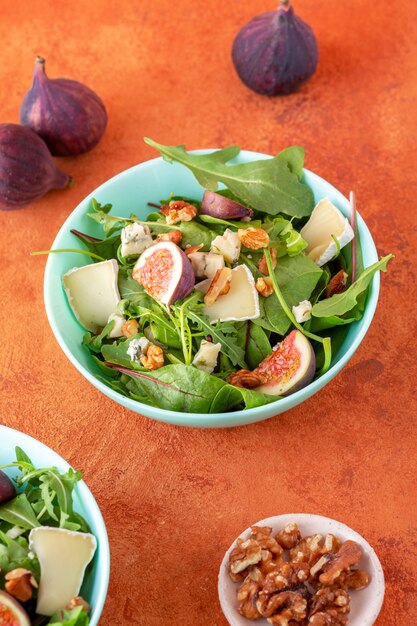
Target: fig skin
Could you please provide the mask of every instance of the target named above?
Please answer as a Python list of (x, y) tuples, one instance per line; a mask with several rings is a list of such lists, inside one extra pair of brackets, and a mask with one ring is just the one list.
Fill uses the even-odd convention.
[(243, 83), (257, 93), (268, 96), (284, 95), (293, 92), (315, 72), (318, 60), (318, 50), (316, 38), (311, 28), (296, 15), (293, 8), (288, 0), (282, 0), (277, 10), (264, 13), (256, 17), (242, 28), (237, 35), (233, 44), (232, 57), (235, 68)]
[[(31, 622), (26, 612), (20, 603), (14, 599), (11, 595), (4, 591), (0, 589), (0, 619), (2, 616), (2, 611), (8, 610), (4, 617), (6, 620), (11, 615), (14, 621), (10, 623), (15, 624), (18, 626), (31, 626)], [(8, 624), (9, 620), (4, 622)]]
[(195, 277), (192, 265), (186, 254), (175, 243), (167, 241), (162, 241), (151, 246), (141, 254), (132, 271), (132, 276), (141, 285), (141, 270), (146, 266), (151, 270), (156, 268), (154, 254), (160, 250), (168, 251), (171, 255), (173, 260), (173, 268), (171, 276), (169, 288), (159, 301), (169, 306), (175, 302), (184, 298), (190, 294), (194, 287), (195, 283)]
[[(308, 339), (298, 330), (293, 330), (284, 340), (277, 345), (272, 354), (265, 358), (254, 371), (259, 374), (264, 381), (262, 385), (254, 390), (269, 395), (285, 396), (295, 392), (306, 386), (313, 380), (316, 368), (316, 363), (315, 354), (312, 346)], [(298, 368), (294, 370), (294, 364), (298, 362)]]
[(228, 219), (234, 219), (251, 218), (253, 215), (253, 210), (227, 197), (212, 191), (205, 191), (201, 205), (200, 213), (213, 217), (227, 220)]
[(30, 127), (45, 141), (54, 156), (73, 156), (87, 152), (94, 148), (98, 143), (103, 135), (107, 124), (107, 113), (103, 101), (88, 87), (77, 81), (62, 78), (54, 79), (48, 79), (45, 70), (45, 59), (41, 57), (36, 57), (32, 86), (25, 96), (20, 109), (20, 124)]
[(4, 472), (0, 470), (0, 504), (10, 500), (16, 496), (16, 492), (15, 488), (13, 484), (9, 478)]
[(29, 128), (15, 124), (2, 123), (0, 127), (0, 210), (13, 210), (29, 204), (43, 196), (50, 190), (64, 188), (70, 185), (72, 178), (57, 168), (45, 143), (36, 133)]

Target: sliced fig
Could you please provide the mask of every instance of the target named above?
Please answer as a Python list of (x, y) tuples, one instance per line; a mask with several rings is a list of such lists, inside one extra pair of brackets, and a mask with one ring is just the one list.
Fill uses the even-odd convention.
[(195, 277), (191, 262), (182, 250), (175, 243), (168, 241), (162, 241), (146, 249), (139, 258), (133, 269), (132, 277), (143, 286), (149, 295), (159, 302), (169, 305), (187, 296), (194, 289)]
[(312, 346), (308, 339), (299, 330), (293, 330), (283, 341), (279, 343), (272, 353), (261, 362), (255, 372), (259, 374), (264, 382), (254, 390), (269, 395), (278, 395), (282, 396), (295, 392), (309, 384), (314, 376), (316, 367), (315, 356)]
[(202, 201), (200, 213), (203, 214), (222, 219), (235, 219), (250, 218), (254, 215), (252, 209), (246, 207), (231, 199), (212, 191), (205, 191)]
[[(9, 478), (4, 472), (0, 470), (0, 503), (2, 503), (10, 500), (16, 496), (16, 492), (15, 488), (13, 484)], [(1, 625), (1, 620), (0, 623)]]
[(5, 591), (0, 590), (0, 624), (4, 624), (7, 626), (32, 626), (29, 617), (21, 604)]

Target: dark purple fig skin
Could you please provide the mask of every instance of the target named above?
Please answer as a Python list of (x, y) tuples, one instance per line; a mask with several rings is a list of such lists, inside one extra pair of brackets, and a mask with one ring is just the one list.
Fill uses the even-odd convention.
[(253, 216), (253, 212), (251, 209), (240, 204), (231, 199), (221, 195), (212, 191), (205, 191), (201, 205), (200, 213), (203, 214), (222, 219), (241, 219), (245, 217), (251, 218)]
[[(14, 620), (13, 623), (17, 622), (16, 623), (20, 626), (31, 626), (31, 622), (28, 615), (21, 604), (5, 591), (0, 590), (0, 607), (6, 607), (12, 615)], [(6, 613), (6, 618), (8, 617)]]
[(20, 208), (38, 199), (52, 189), (66, 188), (72, 181), (71, 177), (57, 168), (45, 143), (35, 132), (28, 128), (17, 124), (0, 124), (0, 210), (10, 210)]
[(16, 492), (15, 488), (13, 484), (9, 478), (4, 472), (0, 470), (0, 504), (10, 500), (16, 496)]
[(256, 17), (241, 29), (235, 39), (232, 51), (232, 57), (235, 68), (242, 81), (252, 90), (263, 95), (272, 96), (288, 94), (294, 91), (313, 74), (317, 66), (318, 58), (318, 50), (316, 38), (311, 28), (297, 16), (289, 2), (282, 1), (278, 10), (264, 13)]
[(49, 79), (45, 72), (45, 59), (37, 57), (35, 67), (32, 86), (25, 96), (20, 109), (20, 123), (31, 128), (44, 139), (52, 154), (56, 156), (66, 156), (82, 154), (89, 151), (97, 145), (105, 130), (107, 123), (107, 113), (103, 102), (91, 89), (77, 81), (66, 79)]

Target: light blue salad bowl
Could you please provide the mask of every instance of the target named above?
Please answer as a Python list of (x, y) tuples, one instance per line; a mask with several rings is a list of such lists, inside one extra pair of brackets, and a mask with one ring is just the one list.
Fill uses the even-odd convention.
[[(107, 533), (104, 521), (99, 508), (93, 496), (84, 481), (79, 481), (74, 490), (74, 509), (84, 517), (97, 540), (97, 549), (93, 560), (92, 567), (87, 569), (81, 592), (82, 597), (87, 600), (91, 607), (90, 621), (89, 626), (97, 626), (103, 609), (107, 593), (110, 571), (110, 553)], [(18, 446), (23, 449), (37, 468), (57, 467), (61, 471), (66, 472), (70, 466), (61, 456), (39, 441), (15, 429), (0, 425), (0, 466), (15, 461), (15, 447)], [(15, 476), (17, 472), (6, 468), (6, 473), (11, 477)]]
[[(83, 376), (108, 397), (137, 413), (172, 424), (197, 427), (228, 427), (247, 424), (263, 420), (291, 409), (312, 396), (327, 384), (348, 362), (362, 341), (370, 325), (377, 305), (380, 281), (379, 272), (374, 276), (368, 295), (364, 314), (361, 320), (350, 325), (342, 345), (334, 355), (330, 369), (323, 375), (292, 395), (263, 406), (244, 410), (214, 414), (182, 413), (156, 408), (126, 397), (112, 389), (96, 377), (100, 372), (82, 343), (82, 338), (85, 332), (73, 316), (62, 287), (62, 275), (71, 268), (84, 265), (89, 262), (84, 255), (74, 253), (50, 254), (46, 265), (44, 286), (46, 311), (52, 329), (63, 351)], [(75, 229), (103, 239), (102, 227), (87, 217), (92, 197), (104, 204), (111, 202), (114, 214), (124, 216), (134, 213), (144, 220), (152, 209), (147, 206), (147, 202), (156, 202), (172, 194), (201, 198), (204, 191), (188, 169), (176, 163), (168, 163), (159, 157), (133, 167), (113, 177), (91, 193), (77, 206), (64, 223), (55, 239), (52, 249), (82, 247), (70, 230)], [(311, 187), (316, 201), (327, 196), (348, 218), (349, 214), (349, 202), (337, 189), (314, 173), (304, 169), (303, 181)], [(365, 268), (378, 260), (377, 250), (371, 235), (363, 219), (357, 214), (357, 223)], [(269, 158), (269, 155), (248, 151), (242, 151), (231, 164)], [(207, 153), (212, 150), (199, 150), (197, 154)]]

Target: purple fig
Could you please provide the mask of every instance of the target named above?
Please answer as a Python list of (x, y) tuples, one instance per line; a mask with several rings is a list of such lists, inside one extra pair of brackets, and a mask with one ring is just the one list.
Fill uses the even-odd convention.
[(0, 209), (4, 210), (17, 209), (38, 199), (52, 189), (64, 188), (70, 184), (72, 180), (69, 176), (57, 168), (45, 143), (37, 134), (30, 129), (16, 124), (0, 124)]
[(135, 265), (131, 276), (139, 282), (152, 297), (159, 302), (169, 305), (187, 296), (194, 289), (195, 277), (191, 262), (182, 250), (174, 242), (163, 241), (149, 247), (141, 255)]
[(20, 120), (22, 124), (31, 128), (44, 139), (52, 154), (58, 156), (77, 155), (88, 151), (95, 147), (100, 140), (105, 130), (107, 123), (107, 115), (105, 107), (101, 99), (90, 89), (78, 81), (66, 79), (49, 79), (45, 72), (45, 59), (36, 57), (32, 87), (25, 96), (20, 109)]
[(317, 41), (311, 28), (295, 14), (294, 10), (289, 0), (281, 0), (277, 10), (264, 13), (256, 17), (242, 28), (237, 35), (233, 44), (232, 57), (235, 68), (242, 81), (252, 90), (263, 95), (272, 96), (291, 93), (295, 90), (314, 73), (318, 60), (318, 52)]
[(250, 208), (246, 207), (231, 199), (212, 191), (205, 191), (201, 205), (200, 213), (225, 220), (232, 219), (252, 218), (253, 212)]
[(0, 470), (0, 503), (2, 503), (10, 500), (16, 496), (16, 492), (15, 488), (13, 484), (9, 478), (4, 472)]
[(254, 371), (257, 373), (262, 381), (262, 385), (256, 388), (256, 391), (269, 395), (287, 395), (295, 392), (309, 384), (312, 380), (315, 374), (316, 364), (314, 351), (308, 339), (299, 330), (293, 330), (283, 341), (279, 343), (270, 355), (264, 359)]
[(14, 599), (11, 595), (4, 591), (0, 590), (0, 624), (3, 624), (13, 626), (31, 626), (31, 622), (26, 612), (20, 603)]

